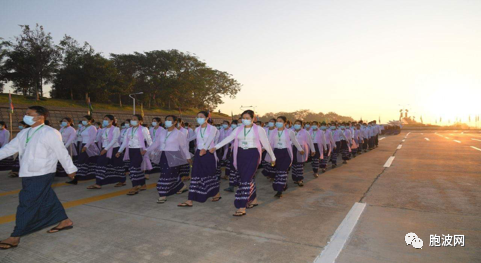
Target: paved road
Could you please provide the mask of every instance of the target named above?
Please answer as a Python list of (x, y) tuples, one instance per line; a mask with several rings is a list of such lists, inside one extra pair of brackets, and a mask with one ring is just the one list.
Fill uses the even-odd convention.
[[(382, 140), (378, 149), (359, 156), (351, 161), (314, 179), (307, 163), (306, 184), (302, 189), (289, 182), (290, 188), (281, 200), (275, 198), (270, 183), (260, 174), (257, 179), (260, 206), (248, 211), (248, 215), (241, 218), (232, 217), (234, 194), (224, 192), (222, 201), (216, 203), (206, 202), (187, 209), (177, 208), (176, 204), (186, 199), (186, 194), (174, 196), (162, 205), (156, 204), (157, 195), (154, 186), (158, 175), (150, 179), (150, 189), (134, 197), (124, 195), (126, 189), (107, 187), (101, 190), (86, 190), (87, 183), (72, 186), (62, 184), (63, 179), (57, 179), (55, 190), (75, 223), (73, 230), (50, 235), (42, 231), (24, 237), (19, 248), (0, 252), (0, 262), (243, 262), (313, 262), (322, 252), (333, 248), (328, 243), (355, 203), (362, 201), (366, 206), (335, 262), (481, 262), (481, 191), (479, 187), (481, 179), (481, 152), (471, 146), (481, 149), (481, 134), (454, 132), (430, 132), (417, 131), (388, 137)], [(16, 190), (20, 189), (20, 180), (7, 178), (6, 172), (0, 172), (0, 238), (8, 236), (14, 225), (13, 219), (18, 199)], [(429, 247), (429, 234), (465, 234), (465, 247)], [(422, 250), (405, 245), (404, 237), (407, 232), (414, 232), (425, 242)], [(382, 167), (393, 154), (395, 158), (389, 168)], [(227, 182), (223, 181), (221, 187), (225, 189)]]

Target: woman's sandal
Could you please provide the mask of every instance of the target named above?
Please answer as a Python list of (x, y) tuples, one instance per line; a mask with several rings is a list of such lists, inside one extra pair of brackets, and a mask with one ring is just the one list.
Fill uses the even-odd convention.
[(138, 189), (141, 191), (143, 191), (147, 190), (147, 186), (145, 185), (142, 186)]
[(103, 189), (100, 187), (95, 186), (97, 185), (92, 185), (86, 188), (89, 189)]
[(166, 198), (162, 198), (160, 197), (157, 202), (158, 204), (162, 204), (166, 202), (168, 200)]
[(68, 226), (61, 228), (55, 227), (51, 229), (48, 231), (46, 232), (49, 233), (56, 233), (61, 231), (68, 230), (73, 228), (73, 226)]
[(233, 216), (237, 216), (238, 217), (246, 215), (246, 212), (236, 211), (234, 215), (233, 213)]
[(192, 207), (194, 206), (185, 202), (180, 204), (176, 205), (179, 207)]
[(256, 204), (248, 204), (246, 208), (249, 209), (251, 209), (257, 206), (258, 206), (257, 202)]
[(116, 187), (121, 187), (126, 185), (126, 183), (119, 183), (121, 182), (117, 183), (117, 184), (113, 186)]
[(18, 246), (19, 245), (15, 245), (7, 243), (0, 242), (0, 245), (9, 246), (7, 247), (1, 247), (0, 249), (4, 250), (14, 248)]
[(137, 189), (133, 190), (131, 190), (126, 194), (128, 195), (132, 195), (130, 196), (135, 195), (139, 193), (139, 190)]
[(186, 189), (184, 189), (180, 191), (177, 192), (177, 194), (181, 194), (188, 191), (187, 187)]
[(220, 196), (218, 197), (216, 197), (212, 198), (212, 202), (217, 202), (223, 198)]

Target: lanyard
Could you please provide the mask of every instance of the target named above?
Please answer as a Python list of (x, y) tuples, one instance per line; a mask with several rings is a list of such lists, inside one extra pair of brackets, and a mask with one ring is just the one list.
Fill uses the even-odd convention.
[(164, 140), (164, 144), (166, 144), (166, 142), (169, 137), (172, 133), (173, 132), (167, 132), (166, 136)]
[(313, 131), (313, 135), (312, 138), (315, 139), (316, 137), (316, 135), (317, 131)]
[(283, 129), (281, 133), (278, 132), (278, 139), (280, 142), (281, 138), (282, 134), (283, 134), (284, 130)]
[[(106, 129), (105, 134), (105, 136), (108, 140), (108, 133), (107, 128), (104, 129)], [(109, 130), (110, 130), (110, 129), (109, 128)]]
[(200, 128), (200, 134), (202, 139), (204, 139), (205, 131), (206, 133), (207, 125), (205, 129), (204, 127), (204, 133), (202, 133), (202, 128)]
[(249, 134), (253, 127), (252, 126), (246, 134), (246, 127), (244, 127), (244, 140), (245, 140), (247, 135)]
[(44, 127), (43, 123), (42, 125), (33, 132), (32, 136), (29, 136), (29, 133), (31, 129), (28, 131), (26, 140), (26, 144), (28, 144), (28, 143), (37, 131)]
[(153, 133), (153, 137), (155, 138), (156, 131), (155, 127), (152, 129)]
[(138, 129), (139, 127), (135, 128), (132, 128), (131, 137), (132, 140), (134, 136), (134, 134)]

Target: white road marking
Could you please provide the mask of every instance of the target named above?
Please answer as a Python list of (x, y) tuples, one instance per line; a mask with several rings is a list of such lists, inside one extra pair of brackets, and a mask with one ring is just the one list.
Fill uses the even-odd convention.
[(366, 203), (360, 203), (356, 202), (338, 227), (328, 243), (319, 256), (315, 259), (314, 263), (333, 263), (339, 255), (345, 245), (358, 221), (366, 206)]
[(429, 138), (425, 138), (425, 140), (430, 141), (430, 139)]
[(481, 149), (473, 146), (470, 147), (476, 150), (481, 151)]
[(462, 142), (458, 140), (454, 140), (455, 142), (460, 143)]
[(383, 137), (379, 138), (379, 140), (382, 140), (386, 138), (387, 137)]
[(398, 148), (398, 150), (402, 148), (402, 145), (398, 145), (397, 150)]
[(391, 156), (391, 158), (390, 156), (386, 162), (383, 167), (387, 168), (390, 167), (395, 157), (396, 156)]
[(405, 142), (405, 139), (403, 139), (402, 142)]
[(481, 141), (480, 139), (476, 139), (472, 138), (470, 139), (477, 141)]
[(444, 137), (447, 139), (449, 139), (449, 137)]

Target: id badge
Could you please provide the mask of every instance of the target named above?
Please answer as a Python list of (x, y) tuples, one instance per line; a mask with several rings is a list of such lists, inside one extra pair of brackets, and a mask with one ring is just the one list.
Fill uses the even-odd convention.
[(248, 149), (248, 145), (247, 141), (242, 141), (241, 143), (241, 147), (244, 149)]
[(278, 142), (277, 146), (278, 144), (278, 148), (283, 148), (283, 143), (282, 142)]

